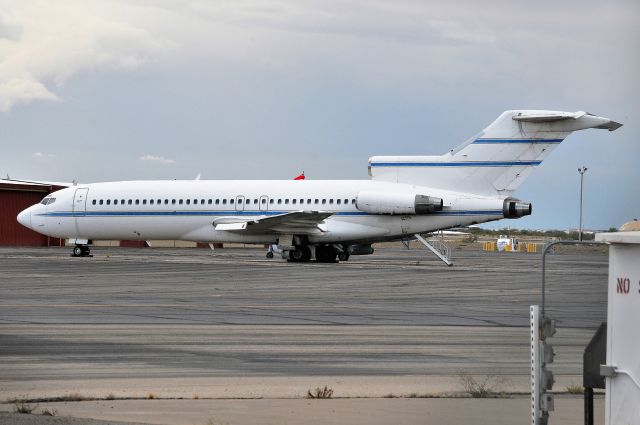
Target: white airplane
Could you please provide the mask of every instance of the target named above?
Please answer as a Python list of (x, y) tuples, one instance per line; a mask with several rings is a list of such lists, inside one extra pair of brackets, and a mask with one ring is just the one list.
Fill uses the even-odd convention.
[[(440, 156), (376, 156), (369, 158), (370, 180), (249, 180), (133, 181), (78, 184), (50, 194), (39, 203), (22, 211), (16, 219), (23, 225), (47, 236), (69, 239), (75, 256), (88, 256), (91, 240), (182, 240), (212, 243), (234, 243), (273, 244), (288, 260), (304, 262), (313, 259), (320, 262), (346, 261), (352, 255), (372, 254), (371, 243), (415, 237), (425, 243), (420, 234), (437, 230), (529, 215), (532, 211), (532, 205), (512, 197), (514, 191), (571, 132), (591, 128), (615, 130), (623, 124), (584, 112), (566, 112), (539, 110), (516, 110), (505, 112), (479, 134), (460, 146)], [(272, 248), (266, 256), (274, 257)]]

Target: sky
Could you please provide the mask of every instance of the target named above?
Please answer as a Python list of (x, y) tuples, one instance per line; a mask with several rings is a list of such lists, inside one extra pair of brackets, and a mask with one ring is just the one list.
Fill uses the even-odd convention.
[(505, 109), (584, 110), (625, 124), (615, 132), (588, 130), (571, 134), (516, 192), (517, 197), (534, 203), (534, 215), (523, 219), (499, 221), (494, 227), (507, 226), (532, 229), (575, 228), (579, 222), (579, 166), (587, 166), (584, 190), (584, 227), (604, 230), (640, 216), (640, 166), (640, 3), (636, 1), (467, 1), (445, 2), (413, 1), (263, 1), (91, 0), (25, 1), (0, 0), (0, 176), (21, 179), (87, 182), (150, 179), (193, 179), (200, 173), (203, 179), (289, 179), (304, 171), (308, 179), (368, 179), (367, 160), (372, 155), (435, 155), (444, 153), (485, 128)]

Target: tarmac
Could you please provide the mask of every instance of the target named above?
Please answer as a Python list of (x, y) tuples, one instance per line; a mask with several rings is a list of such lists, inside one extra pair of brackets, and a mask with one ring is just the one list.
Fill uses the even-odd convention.
[[(487, 381), (495, 392), (526, 394), (529, 390), (528, 306), (540, 303), (541, 254), (499, 253), (455, 249), (451, 268), (414, 244), (411, 250), (393, 247), (379, 249), (372, 256), (355, 256), (340, 264), (290, 263), (278, 259), (266, 260), (263, 249), (155, 249), (93, 248), (93, 258), (70, 258), (68, 248), (0, 248), (0, 400), (15, 398), (45, 398), (77, 393), (84, 397), (149, 398), (259, 398), (300, 400), (309, 389), (326, 385), (334, 389), (334, 397), (371, 397), (397, 404), (408, 399), (380, 399), (392, 396), (412, 397), (455, 395), (465, 392), (461, 382), (469, 375), (477, 382)], [(548, 256), (546, 314), (558, 320), (558, 332), (553, 340), (557, 355), (552, 367), (558, 391), (581, 382), (582, 351), (599, 324), (606, 319), (606, 289), (608, 262), (606, 251), (580, 247)], [(11, 409), (7, 403), (0, 410)]]

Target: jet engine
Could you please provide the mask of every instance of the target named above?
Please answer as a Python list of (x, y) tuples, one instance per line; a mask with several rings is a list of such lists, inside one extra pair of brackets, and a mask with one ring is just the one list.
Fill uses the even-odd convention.
[(405, 193), (401, 192), (397, 193), (390, 192), (360, 191), (356, 198), (356, 207), (361, 211), (373, 214), (389, 214), (394, 215), (417, 214), (427, 214), (442, 210), (444, 199), (425, 195), (413, 193)]
[(519, 218), (528, 215), (532, 214), (532, 204), (520, 201), (521, 200), (510, 198), (504, 199), (503, 208), (503, 213), (505, 218)]

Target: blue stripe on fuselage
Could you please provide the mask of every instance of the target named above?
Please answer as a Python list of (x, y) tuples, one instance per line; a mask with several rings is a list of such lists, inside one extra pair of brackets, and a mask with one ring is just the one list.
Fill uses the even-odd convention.
[(463, 162), (373, 162), (369, 166), (376, 167), (498, 167), (521, 166), (535, 166), (540, 165), (543, 161), (467, 161)]
[(556, 144), (561, 143), (564, 139), (478, 139), (473, 142), (473, 144)]
[[(98, 211), (76, 212), (67, 211), (38, 214), (47, 217), (143, 217), (166, 216), (254, 216), (256, 217), (278, 215), (298, 211), (292, 211)], [(434, 212), (432, 215), (444, 215), (448, 216), (455, 215), (499, 215), (503, 214), (503, 210), (454, 210)], [(357, 211), (339, 211), (332, 214), (336, 216), (386, 216)]]

